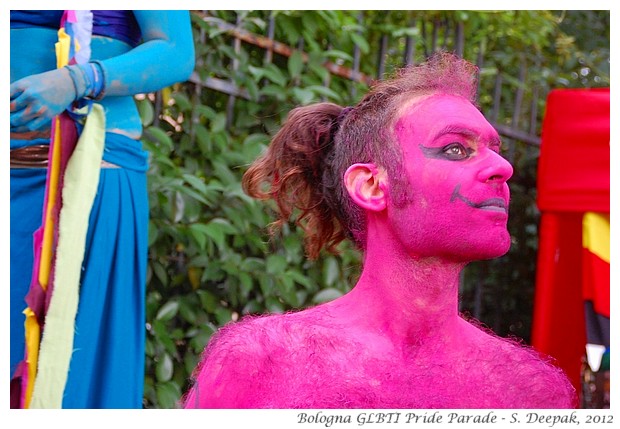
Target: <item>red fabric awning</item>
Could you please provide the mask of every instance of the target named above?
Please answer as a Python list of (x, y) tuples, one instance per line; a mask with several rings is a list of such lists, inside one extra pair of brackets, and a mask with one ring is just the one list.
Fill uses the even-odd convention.
[(555, 359), (557, 363), (567, 374), (576, 388), (580, 389), (581, 360), (584, 354), (586, 341), (585, 301), (590, 301), (602, 316), (609, 317), (609, 267), (584, 250), (583, 221), (585, 212), (610, 214), (610, 89), (564, 89), (551, 91), (548, 97), (542, 132), (540, 157), (538, 167), (538, 205), (541, 211), (532, 338), (532, 346)]
[(610, 207), (610, 89), (572, 89), (554, 90), (549, 93), (542, 130), (540, 157), (538, 167), (538, 205), (541, 211), (576, 212), (585, 212), (589, 211), (609, 213)]

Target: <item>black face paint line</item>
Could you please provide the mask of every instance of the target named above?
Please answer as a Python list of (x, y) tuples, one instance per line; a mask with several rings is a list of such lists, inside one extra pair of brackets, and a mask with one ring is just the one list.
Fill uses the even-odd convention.
[(457, 198), (462, 201), (470, 207), (488, 210), (499, 211), (507, 212), (506, 202), (501, 198), (490, 198), (479, 203), (476, 203), (472, 201), (460, 194), (460, 189), (461, 185), (457, 184), (450, 198), (450, 202), (454, 202)]
[(462, 196), (460, 193), (461, 184), (457, 184), (454, 189), (450, 199), (450, 202), (454, 202), (457, 198), (462, 200), (463, 201), (468, 205), (473, 207), (474, 203), (471, 201)]

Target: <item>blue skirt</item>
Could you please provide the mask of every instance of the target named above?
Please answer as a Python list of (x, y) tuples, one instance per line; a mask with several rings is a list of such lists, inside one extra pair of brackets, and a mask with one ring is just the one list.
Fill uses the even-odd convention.
[[(113, 134), (107, 134), (104, 159), (122, 168), (102, 168), (96, 197), (90, 214), (74, 339), (74, 348), (63, 399), (63, 408), (142, 408), (145, 355), (145, 288), (148, 229), (148, 203), (146, 178), (147, 156), (139, 142)], [(24, 316), (22, 312), (26, 307), (25, 298), (30, 285), (33, 260), (33, 233), (41, 225), (46, 175), (46, 169), (11, 169), (10, 188), (11, 203), (10, 218), (10, 292), (10, 353), (11, 375), (24, 356)], [(11, 141), (11, 147), (24, 146), (23, 142)]]

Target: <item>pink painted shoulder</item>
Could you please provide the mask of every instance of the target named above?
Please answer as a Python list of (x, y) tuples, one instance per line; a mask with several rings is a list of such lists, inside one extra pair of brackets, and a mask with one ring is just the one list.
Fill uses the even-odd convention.
[[(238, 322), (227, 325), (215, 334), (204, 351), (201, 362), (194, 374), (194, 384), (184, 399), (183, 404), (184, 408), (305, 408), (315, 400), (310, 398), (318, 393), (312, 388), (303, 389), (304, 379), (313, 377), (304, 368), (320, 367), (325, 359), (321, 349), (333, 348), (334, 336), (332, 331), (330, 335), (324, 335), (325, 326), (321, 326), (321, 318), (307, 318), (311, 311), (306, 310), (302, 312), (256, 317), (247, 317)], [(324, 374), (325, 367), (315, 375)]]
[(576, 408), (578, 404), (578, 399), (576, 391), (563, 371), (555, 365), (550, 357), (541, 354), (531, 347), (524, 344), (520, 341), (498, 337), (493, 334), (489, 334), (489, 344), (488, 349), (490, 353), (488, 373), (490, 377), (487, 381), (490, 392), (495, 391), (496, 397), (501, 399), (500, 403), (494, 405), (495, 408), (550, 409), (567, 409)]
[(201, 360), (193, 375), (193, 384), (183, 401), (183, 407), (188, 408), (251, 408), (258, 407), (257, 399), (266, 395), (262, 382), (274, 368), (266, 364), (270, 357), (266, 345), (268, 333), (264, 328), (265, 319), (269, 319), (270, 325), (269, 329), (273, 332), (277, 315), (267, 317), (249, 317), (235, 323), (228, 324), (215, 333), (204, 350)]

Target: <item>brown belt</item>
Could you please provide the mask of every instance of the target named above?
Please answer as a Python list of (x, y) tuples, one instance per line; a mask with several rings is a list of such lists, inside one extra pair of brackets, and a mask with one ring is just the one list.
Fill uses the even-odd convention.
[(33, 145), (15, 149), (11, 149), (10, 154), (10, 168), (46, 168), (48, 165), (48, 159), (49, 145), (39, 144), (41, 145)]
[[(49, 145), (38, 145), (27, 146), (20, 148), (10, 150), (10, 168), (47, 168), (49, 162), (48, 161)], [(101, 168), (119, 168), (119, 166), (102, 160), (101, 164)]]

